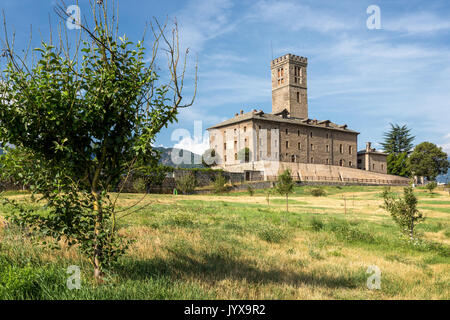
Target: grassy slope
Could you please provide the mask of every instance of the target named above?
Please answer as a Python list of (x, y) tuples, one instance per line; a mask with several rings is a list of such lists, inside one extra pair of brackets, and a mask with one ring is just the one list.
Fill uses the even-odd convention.
[[(450, 277), (449, 271), (450, 255), (450, 195), (440, 191), (430, 194), (418, 189), (420, 207), (428, 219), (417, 228), (424, 240), (414, 246), (405, 241), (387, 213), (380, 209), (382, 189), (377, 187), (326, 187), (327, 197), (311, 197), (308, 187), (299, 187), (290, 198), (290, 213), (284, 211), (284, 198), (271, 196), (270, 207), (266, 203), (265, 191), (258, 190), (252, 198), (245, 192), (219, 196), (211, 195), (193, 196), (149, 195), (145, 200), (150, 206), (122, 220), (120, 233), (137, 240), (117, 266), (105, 285), (93, 286), (90, 264), (73, 249), (55, 250), (32, 244), (31, 239), (22, 236), (11, 228), (0, 231), (0, 298), (69, 299), (318, 299), (449, 299)], [(66, 290), (66, 268), (70, 265), (79, 265), (83, 273), (82, 290)], [(371, 265), (377, 265), (382, 271), (381, 290), (368, 290), (366, 269)], [(134, 202), (140, 195), (122, 195), (120, 205), (125, 206)], [(10, 197), (28, 199), (19, 193), (9, 193)]]

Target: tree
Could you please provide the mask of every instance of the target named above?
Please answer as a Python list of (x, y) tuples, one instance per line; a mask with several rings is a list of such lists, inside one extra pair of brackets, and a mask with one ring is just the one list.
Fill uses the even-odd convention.
[(384, 142), (380, 144), (382, 145), (384, 151), (389, 154), (396, 154), (405, 153), (409, 154), (413, 147), (412, 141), (416, 138), (410, 134), (411, 129), (407, 128), (407, 125), (400, 126), (396, 123), (395, 125), (391, 123), (391, 127), (390, 131), (384, 134)]
[(437, 187), (437, 183), (434, 181), (429, 182), (426, 186), (426, 187), (429, 191), (431, 194), (436, 187)]
[(226, 179), (222, 174), (222, 173), (219, 172), (216, 176), (214, 182), (214, 192), (217, 193), (222, 193), (226, 191), (227, 190), (226, 185), (227, 180)]
[(193, 173), (192, 172), (188, 172), (176, 181), (176, 188), (180, 190), (183, 194), (191, 194), (195, 189), (197, 185), (197, 182), (195, 177)]
[(396, 223), (400, 226), (402, 230), (405, 234), (409, 234), (410, 239), (413, 240), (414, 238), (414, 232), (415, 226), (419, 223), (425, 219), (422, 214), (417, 208), (417, 199), (411, 186), (404, 188), (404, 194), (403, 199), (397, 199), (390, 193), (388, 189), (385, 189), (382, 195), (384, 200), (384, 205), (382, 206), (386, 211), (390, 212), (392, 217)]
[(410, 177), (411, 175), (410, 165), (408, 159), (408, 154), (405, 152), (401, 153), (397, 153), (399, 154), (392, 153), (387, 156), (387, 170), (388, 174), (389, 174), (406, 177)]
[[(116, 203), (120, 192), (114, 196), (109, 194), (123, 177), (128, 178), (143, 164), (156, 157), (152, 147), (155, 137), (162, 128), (175, 121), (179, 109), (192, 105), (194, 97), (185, 104), (183, 97), (184, 75), (187, 51), (184, 55), (180, 50), (176, 21), (171, 34), (167, 36), (166, 25), (155, 21), (150, 59), (146, 54), (144, 38), (136, 43), (132, 42), (125, 36), (119, 37), (117, 17), (110, 15), (104, 1), (92, 1), (91, 6), (91, 28), (81, 22), (76, 44), (66, 43), (66, 36), (60, 31), (57, 41), (42, 42), (41, 47), (34, 50), (32, 60), (26, 50), (21, 57), (13, 48), (14, 39), (10, 37), (5, 26), (3, 57), (7, 60), (5, 70), (1, 73), (0, 90), (0, 144), (16, 146), (8, 149), (2, 160), (2, 173), (16, 178), (25, 184), (46, 203), (49, 212), (45, 215), (11, 200), (4, 199), (15, 208), (10, 219), (57, 240), (64, 239), (70, 245), (76, 244), (92, 263), (95, 277), (100, 282), (106, 268), (126, 250), (127, 242), (117, 234), (117, 221), (134, 211), (127, 209), (116, 211)], [(163, 83), (156, 71), (156, 59), (159, 46), (163, 46), (168, 59), (169, 73), (168, 82)], [(59, 31), (63, 29), (68, 15), (62, 2), (55, 10), (62, 19)]]
[(281, 195), (285, 195), (286, 199), (286, 210), (288, 213), (288, 195), (293, 192), (294, 187), (294, 183), (289, 169), (286, 169), (280, 176), (279, 174), (278, 181), (276, 187), (277, 192)]
[(409, 161), (412, 173), (417, 176), (421, 176), (425, 177), (430, 181), (435, 181), (436, 177), (441, 174), (446, 174), (450, 165), (448, 160), (448, 156), (441, 148), (430, 142), (423, 142), (415, 147), (414, 151), (410, 155)]

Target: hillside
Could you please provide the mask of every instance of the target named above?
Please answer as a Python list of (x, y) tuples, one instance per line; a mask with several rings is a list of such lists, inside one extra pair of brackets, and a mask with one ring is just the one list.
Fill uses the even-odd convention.
[[(205, 167), (201, 164), (201, 155), (196, 154), (186, 150), (180, 149), (171, 148), (157, 147), (158, 148), (154, 148), (160, 152), (161, 152), (161, 156), (160, 163), (164, 165), (176, 168), (201, 168)], [(186, 152), (190, 155), (190, 159), (189, 163), (182, 163), (178, 165), (173, 162), (172, 159), (172, 153), (175, 152), (179, 152), (180, 156), (180, 158), (182, 154), (181, 151)]]

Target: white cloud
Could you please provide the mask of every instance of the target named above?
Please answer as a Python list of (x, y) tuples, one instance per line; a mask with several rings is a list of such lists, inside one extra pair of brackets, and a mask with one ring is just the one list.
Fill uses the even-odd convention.
[(174, 148), (187, 150), (196, 154), (201, 155), (208, 149), (209, 149), (209, 140), (206, 134), (202, 139), (196, 137), (193, 139), (190, 137), (186, 137), (181, 140), (172, 147)]
[(332, 30), (340, 30), (351, 29), (353, 26), (353, 22), (343, 17), (339, 18), (331, 12), (327, 12), (323, 9), (317, 10), (305, 5), (299, 3), (299, 1), (259, 1), (255, 6), (254, 11), (249, 17), (272, 24), (280, 24), (284, 27), (296, 31), (303, 29), (307, 29), (322, 32), (328, 32)]
[(420, 33), (427, 33), (441, 31), (446, 30), (450, 30), (450, 20), (436, 16), (435, 14), (428, 12), (418, 12), (402, 16), (396, 19), (391, 19), (393, 18), (383, 20), (383, 28), (387, 30), (392, 31), (404, 32), (413, 34)]
[(175, 14), (180, 27), (180, 33), (182, 36), (182, 42), (184, 47), (188, 47), (197, 52), (201, 51), (206, 41), (228, 32), (234, 29), (236, 22), (230, 22), (230, 17), (232, 5), (231, 0), (191, 0), (187, 6)]

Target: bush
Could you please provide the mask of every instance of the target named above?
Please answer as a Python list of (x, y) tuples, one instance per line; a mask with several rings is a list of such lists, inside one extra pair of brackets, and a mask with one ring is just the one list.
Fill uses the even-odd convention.
[(316, 197), (325, 196), (326, 194), (325, 190), (322, 188), (313, 188), (315, 189), (311, 189), (310, 192), (312, 195)]
[(251, 197), (252, 196), (254, 195), (254, 190), (253, 186), (249, 184), (248, 186), (247, 184), (247, 191)]
[(222, 193), (226, 191), (227, 191), (226, 182), (227, 182), (224, 176), (220, 173), (216, 176), (214, 183), (214, 192), (217, 193)]
[(184, 194), (190, 194), (194, 191), (196, 186), (197, 186), (197, 182), (193, 173), (189, 172), (176, 181), (176, 188), (182, 192)]
[(324, 228), (324, 224), (323, 221), (315, 217), (313, 217), (313, 219), (311, 221), (311, 225), (313, 230), (315, 231), (319, 231), (323, 229)]
[(426, 187), (429, 191), (431, 194), (436, 187), (437, 187), (437, 183), (434, 181), (430, 182), (426, 185)]
[(261, 239), (270, 243), (279, 243), (287, 238), (287, 236), (284, 230), (272, 227), (270, 227), (258, 233), (258, 235)]

